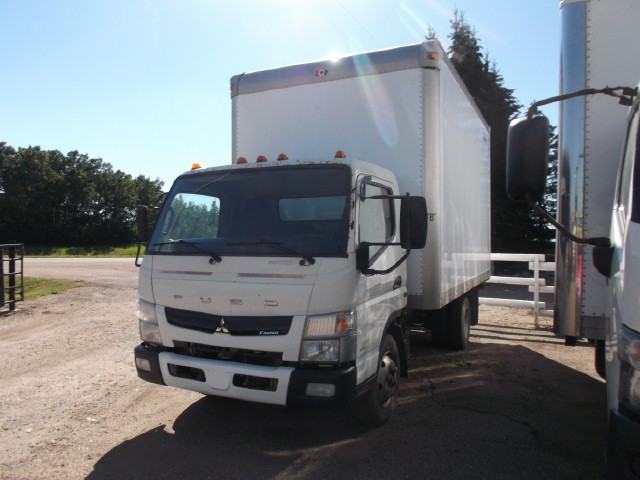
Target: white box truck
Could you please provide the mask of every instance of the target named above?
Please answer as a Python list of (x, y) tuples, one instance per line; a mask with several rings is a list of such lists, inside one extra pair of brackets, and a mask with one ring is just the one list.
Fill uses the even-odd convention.
[(534, 103), (527, 119), (518, 119), (510, 125), (508, 152), (507, 191), (512, 198), (534, 200), (543, 196), (548, 142), (548, 123), (544, 117), (533, 115), (536, 106), (561, 100), (560, 111), (557, 220), (550, 219), (558, 228), (556, 256), (556, 300), (554, 328), (558, 335), (564, 336), (568, 345), (575, 345), (579, 338), (590, 339), (596, 346), (596, 368), (607, 380), (608, 430), (607, 453), (609, 478), (640, 479), (640, 283), (640, 136), (638, 130), (639, 104), (637, 84), (640, 79), (640, 37), (636, 28), (640, 15), (640, 3), (636, 0), (566, 0), (560, 3), (562, 24), (561, 69), (561, 96)]
[[(239, 75), (231, 78), (233, 162), (230, 166), (190, 170), (176, 179), (160, 211), (140, 268), (138, 312), (142, 342), (135, 350), (137, 372), (144, 380), (219, 396), (280, 405), (309, 404), (352, 404), (360, 417), (370, 424), (384, 423), (394, 409), (399, 377), (408, 375), (409, 323), (423, 323), (433, 330), (435, 339), (459, 350), (467, 345), (470, 325), (477, 322), (477, 287), (490, 276), (489, 129), (438, 42), (427, 43)], [(147, 222), (142, 213), (139, 223), (143, 231)]]

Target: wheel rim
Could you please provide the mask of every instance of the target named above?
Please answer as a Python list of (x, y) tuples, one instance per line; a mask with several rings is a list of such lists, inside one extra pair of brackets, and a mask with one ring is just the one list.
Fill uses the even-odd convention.
[(378, 375), (378, 398), (381, 406), (384, 408), (391, 402), (396, 393), (398, 384), (398, 369), (396, 363), (388, 351), (383, 356), (381, 360)]

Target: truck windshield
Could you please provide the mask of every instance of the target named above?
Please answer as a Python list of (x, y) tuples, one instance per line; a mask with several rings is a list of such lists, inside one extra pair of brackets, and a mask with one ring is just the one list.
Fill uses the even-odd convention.
[(349, 220), (350, 168), (344, 165), (305, 165), (297, 166), (254, 168), (208, 172), (181, 177), (176, 180), (164, 204), (157, 221), (147, 251), (151, 254), (209, 255), (312, 256), (346, 256)]

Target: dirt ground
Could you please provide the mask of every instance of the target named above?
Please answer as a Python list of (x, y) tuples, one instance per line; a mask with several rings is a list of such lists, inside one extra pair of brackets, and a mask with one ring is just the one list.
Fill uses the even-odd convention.
[(605, 386), (593, 369), (593, 349), (587, 346), (567, 347), (546, 328), (533, 328), (533, 317), (523, 310), (481, 306), (479, 325), (473, 329), (470, 349), (455, 353), (433, 347), (428, 332), (414, 331), (410, 377), (402, 382), (399, 409), (387, 424), (374, 430), (361, 427), (346, 411), (291, 409), (206, 397), (196, 393), (146, 383), (136, 377), (132, 350), (139, 341), (134, 309), (138, 273), (131, 260), (109, 259), (25, 259), (25, 275), (70, 278), (82, 281), (86, 286), (60, 294), (21, 303), (16, 313), (0, 315), (0, 479), (240, 478), (297, 479), (355, 478), (369, 479), (604, 479)]

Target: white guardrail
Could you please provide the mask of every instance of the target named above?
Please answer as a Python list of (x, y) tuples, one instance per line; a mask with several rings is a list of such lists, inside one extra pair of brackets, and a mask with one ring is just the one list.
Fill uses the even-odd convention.
[(505, 261), (528, 262), (529, 266), (529, 270), (533, 270), (533, 278), (519, 277), (491, 276), (487, 283), (495, 283), (511, 285), (524, 285), (528, 286), (528, 291), (533, 293), (533, 300), (503, 299), (497, 298), (479, 297), (479, 304), (502, 306), (527, 309), (534, 311), (535, 326), (539, 327), (539, 316), (553, 316), (553, 310), (547, 309), (546, 303), (540, 300), (540, 293), (555, 293), (555, 286), (551, 285), (546, 285), (544, 278), (540, 278), (540, 271), (555, 271), (555, 263), (545, 261), (545, 256), (541, 254), (511, 254), (491, 253), (491, 261)]

